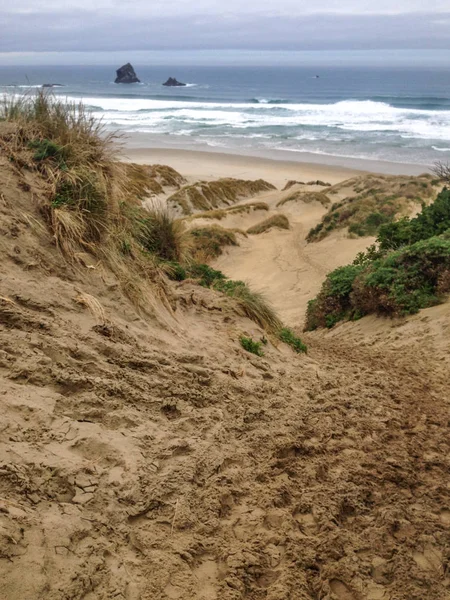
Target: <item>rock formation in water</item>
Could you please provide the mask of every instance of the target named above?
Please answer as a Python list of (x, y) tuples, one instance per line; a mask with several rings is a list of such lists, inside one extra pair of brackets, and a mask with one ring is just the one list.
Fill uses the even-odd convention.
[(177, 79), (172, 77), (169, 77), (167, 81), (162, 85), (167, 86), (172, 86), (170, 87), (177, 86), (185, 86), (188, 84), (177, 81)]
[(122, 83), (126, 84), (135, 83), (141, 83), (135, 72), (133, 67), (129, 62), (121, 67), (116, 71), (117, 76), (114, 83)]

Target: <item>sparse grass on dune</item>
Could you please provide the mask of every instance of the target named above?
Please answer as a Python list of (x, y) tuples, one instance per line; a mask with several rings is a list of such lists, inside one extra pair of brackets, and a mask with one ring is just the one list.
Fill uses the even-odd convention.
[(207, 211), (235, 203), (240, 199), (250, 197), (262, 192), (276, 189), (273, 185), (268, 182), (261, 179), (253, 181), (230, 178), (223, 178), (218, 180), (209, 182), (201, 181), (195, 184), (186, 186), (168, 198), (168, 203), (172, 206), (181, 210), (184, 215), (189, 215), (196, 211)]
[[(281, 321), (262, 295), (251, 291), (244, 282), (233, 282), (207, 265), (199, 265), (194, 261), (219, 255), (225, 245), (237, 245), (236, 230), (227, 230), (216, 225), (187, 230), (183, 221), (175, 217), (167, 206), (154, 204), (144, 209), (142, 202), (159, 185), (182, 185), (176, 171), (157, 165), (151, 168), (138, 165), (117, 163), (113, 145), (114, 135), (106, 135), (102, 128), (83, 107), (60, 101), (48, 94), (40, 93), (34, 96), (4, 101), (0, 108), (0, 119), (4, 119), (0, 129), (0, 145), (18, 174), (27, 169), (35, 171), (45, 191), (45, 200), (37, 207), (53, 234), (54, 242), (68, 262), (79, 268), (86, 266), (84, 257), (88, 254), (115, 274), (125, 294), (144, 311), (153, 312), (158, 297), (168, 305), (166, 294), (167, 280), (163, 274), (168, 272), (173, 279), (182, 280), (188, 275), (234, 299), (237, 309), (268, 331), (277, 332), (281, 327)], [(84, 296), (81, 300), (100, 321), (106, 319), (91, 297)], [(256, 202), (253, 207), (236, 207), (236, 212), (261, 209), (266, 211), (266, 205)], [(242, 191), (240, 185), (233, 183), (226, 193), (232, 198)], [(253, 191), (267, 188), (266, 184), (247, 182), (245, 188)]]
[(282, 190), (282, 191), (286, 191), (293, 187), (294, 185), (313, 186), (331, 187), (331, 183), (325, 182), (321, 180), (315, 180), (306, 182), (294, 180), (289, 180), (285, 185)]
[(206, 219), (214, 219), (221, 220), (231, 215), (254, 212), (259, 210), (264, 211), (268, 211), (269, 207), (267, 203), (261, 202), (255, 202), (246, 204), (234, 206), (223, 209), (218, 209), (196, 213), (190, 216), (189, 220), (205, 218)]
[(226, 246), (239, 246), (235, 231), (223, 228), (217, 225), (210, 226), (193, 228), (189, 232), (192, 237), (193, 242), (192, 255), (194, 260), (201, 263), (206, 263), (222, 254), (222, 248)]
[(430, 201), (436, 192), (436, 186), (431, 175), (425, 174), (418, 177), (398, 176), (368, 175), (357, 177), (334, 186), (328, 190), (329, 194), (347, 193), (346, 197), (342, 200), (333, 204), (320, 223), (310, 231), (307, 238), (308, 242), (319, 241), (328, 235), (331, 231), (348, 227), (349, 233), (358, 236), (367, 236), (376, 235), (382, 225), (393, 222), (397, 218), (408, 213), (414, 205)]
[(286, 216), (281, 214), (277, 214), (272, 216), (253, 226), (247, 229), (247, 233), (252, 235), (259, 234), (263, 233), (273, 228), (286, 229), (290, 228), (289, 220)]
[(242, 309), (246, 316), (257, 323), (264, 329), (269, 332), (276, 333), (282, 328), (282, 324), (275, 311), (263, 294), (251, 290), (246, 283), (239, 281), (234, 281), (226, 279), (217, 281), (214, 288), (235, 299)]
[(286, 191), (293, 187), (295, 185), (306, 185), (305, 182), (301, 181), (293, 180), (289, 180), (282, 189), (282, 191)]
[(118, 148), (114, 145), (117, 135), (105, 133), (102, 127), (83, 106), (64, 102), (42, 92), (31, 96), (4, 99), (0, 106), (0, 115), (10, 126), (0, 140), (1, 146), (17, 169), (25, 168), (34, 170), (42, 176), (47, 199), (38, 207), (52, 231), (55, 243), (69, 262), (76, 264), (85, 251), (105, 262), (118, 278), (127, 294), (138, 304), (144, 307), (148, 304), (143, 291), (147, 284), (152, 288), (155, 281), (160, 281), (157, 255), (147, 252), (142, 242), (142, 228), (150, 213), (142, 208), (141, 201), (152, 184), (150, 176), (137, 166), (120, 164), (116, 159)]
[(283, 206), (287, 203), (292, 202), (303, 202), (307, 204), (314, 202), (318, 202), (324, 206), (331, 204), (331, 201), (326, 194), (322, 192), (308, 191), (295, 191), (284, 198), (277, 203), (277, 207)]

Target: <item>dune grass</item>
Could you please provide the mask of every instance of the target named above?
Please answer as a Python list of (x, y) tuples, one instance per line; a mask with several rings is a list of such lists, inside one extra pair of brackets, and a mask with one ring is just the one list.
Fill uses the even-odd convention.
[(190, 261), (193, 244), (192, 245), (192, 238), (185, 225), (182, 221), (174, 217), (167, 205), (160, 203), (154, 203), (151, 207), (147, 207), (146, 214), (141, 216), (140, 221), (140, 231), (139, 238), (144, 248), (149, 252), (155, 255), (160, 259), (164, 261), (184, 263)]
[(218, 209), (196, 213), (190, 216), (189, 220), (205, 218), (206, 219), (214, 219), (221, 220), (231, 215), (247, 213), (260, 210), (263, 211), (268, 211), (269, 207), (267, 203), (261, 202), (255, 202), (246, 204), (238, 205), (222, 209)]
[(207, 211), (219, 208), (236, 203), (238, 200), (256, 195), (264, 191), (276, 189), (273, 185), (268, 182), (261, 179), (257, 180), (244, 180), (232, 178), (222, 178), (218, 180), (209, 182), (203, 181), (183, 187), (177, 192), (169, 197), (168, 201), (170, 205), (181, 210), (184, 215), (189, 215), (196, 211)]
[(295, 191), (284, 198), (277, 203), (277, 207), (283, 206), (287, 203), (292, 202), (303, 202), (307, 204), (314, 202), (318, 202), (324, 206), (331, 204), (331, 201), (327, 195), (322, 192), (308, 191)]
[[(173, 279), (181, 280), (188, 276), (196, 278), (199, 282), (234, 299), (237, 309), (268, 331), (280, 331), (281, 323), (275, 312), (262, 295), (251, 291), (244, 282), (233, 282), (210, 267), (193, 263), (193, 256), (216, 257), (224, 245), (237, 245), (236, 232), (215, 226), (186, 230), (183, 222), (175, 217), (166, 206), (154, 204), (145, 209), (142, 201), (155, 186), (155, 178), (160, 185), (182, 185), (176, 173), (158, 166), (154, 169), (133, 165), (124, 165), (116, 161), (115, 135), (106, 133), (82, 106), (63, 102), (43, 92), (31, 96), (5, 99), (0, 105), (0, 118), (8, 124), (7, 131), (0, 134), (0, 144), (18, 173), (25, 169), (35, 171), (41, 179), (46, 196), (38, 207), (52, 233), (55, 245), (66, 259), (78, 269), (83, 265), (82, 254), (89, 253), (115, 274), (125, 294), (144, 311), (153, 312), (156, 296), (164, 300), (167, 283), (164, 273), (171, 273)], [(89, 297), (81, 300), (93, 310), (98, 310)]]
[(274, 215), (251, 227), (247, 229), (247, 233), (252, 235), (259, 234), (263, 233), (275, 227), (281, 229), (289, 229), (290, 227), (288, 218), (285, 215), (280, 214)]
[(189, 233), (192, 237), (192, 254), (195, 261), (202, 263), (206, 263), (222, 254), (224, 246), (238, 246), (239, 244), (234, 231), (215, 225), (199, 227), (191, 229)]
[(307, 237), (308, 242), (319, 241), (336, 229), (348, 228), (349, 233), (354, 236), (375, 236), (382, 226), (393, 222), (410, 211), (415, 204), (420, 206), (421, 203), (430, 201), (436, 192), (432, 176), (426, 174), (418, 177), (370, 175), (361, 176), (336, 185), (329, 189), (329, 194), (347, 193), (345, 198), (333, 204), (317, 226), (311, 229)]
[(69, 263), (77, 264), (84, 252), (88, 252), (107, 264), (116, 275), (127, 295), (138, 304), (144, 306), (148, 303), (142, 296), (145, 283), (160, 282), (159, 257), (153, 252), (148, 251), (143, 243), (143, 231), (148, 232), (151, 214), (142, 207), (141, 201), (153, 184), (150, 174), (138, 166), (121, 164), (116, 160), (119, 148), (117, 136), (106, 131), (83, 106), (60, 100), (45, 92), (22, 97), (4, 98), (0, 105), (0, 118), (10, 124), (8, 134), (0, 139), (0, 144), (15, 168), (34, 170), (42, 177), (46, 198), (38, 208), (52, 231), (55, 244)]

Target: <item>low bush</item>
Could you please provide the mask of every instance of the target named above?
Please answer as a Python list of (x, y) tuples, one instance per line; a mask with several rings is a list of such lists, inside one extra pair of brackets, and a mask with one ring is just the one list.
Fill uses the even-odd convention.
[(330, 273), (327, 277), (318, 296), (313, 300), (308, 303), (306, 319), (306, 330), (312, 330), (321, 327), (330, 327), (340, 320), (344, 319), (352, 313), (352, 305), (350, 295), (352, 291), (354, 282), (356, 278), (361, 272), (364, 267), (355, 265), (348, 265), (337, 269)]
[(252, 353), (260, 357), (264, 356), (264, 353), (262, 349), (262, 342), (256, 342), (252, 340), (252, 338), (244, 336), (240, 336), (240, 344), (247, 352)]
[(337, 269), (328, 275), (318, 296), (310, 302), (307, 310), (306, 329), (310, 330), (320, 327), (330, 327), (341, 320), (359, 318), (364, 315), (372, 313), (395, 316), (411, 314), (440, 302), (450, 290), (450, 239), (445, 236), (435, 236), (371, 260), (362, 261), (359, 265), (351, 265)]
[(293, 348), (294, 351), (298, 353), (307, 353), (307, 347), (300, 338), (296, 336), (292, 330), (286, 327), (282, 327), (278, 334), (279, 339)]
[(379, 233), (377, 241), (379, 245), (380, 250), (390, 250), (438, 235), (447, 231), (450, 227), (450, 190), (444, 188), (438, 195), (436, 199), (432, 204), (422, 207), (422, 211), (414, 218), (410, 219), (406, 217), (400, 220), (381, 227)]

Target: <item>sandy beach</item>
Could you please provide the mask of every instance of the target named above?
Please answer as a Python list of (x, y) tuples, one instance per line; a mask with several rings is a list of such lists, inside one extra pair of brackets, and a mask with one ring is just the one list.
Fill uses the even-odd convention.
[(309, 154), (296, 155), (300, 160), (287, 160), (293, 154), (278, 152), (277, 156), (283, 155), (284, 159), (275, 159), (262, 156), (250, 156), (243, 154), (230, 154), (210, 150), (206, 151), (166, 148), (136, 147), (141, 138), (137, 136), (129, 139), (127, 144), (123, 148), (122, 155), (125, 160), (142, 164), (152, 164), (156, 163), (169, 165), (193, 180), (203, 179), (208, 180), (223, 177), (232, 177), (248, 179), (264, 178), (278, 187), (290, 179), (305, 180), (320, 179), (334, 184), (359, 174), (370, 172), (389, 174), (417, 175), (428, 171), (428, 167), (421, 165), (414, 165), (333, 157), (320, 157)]

